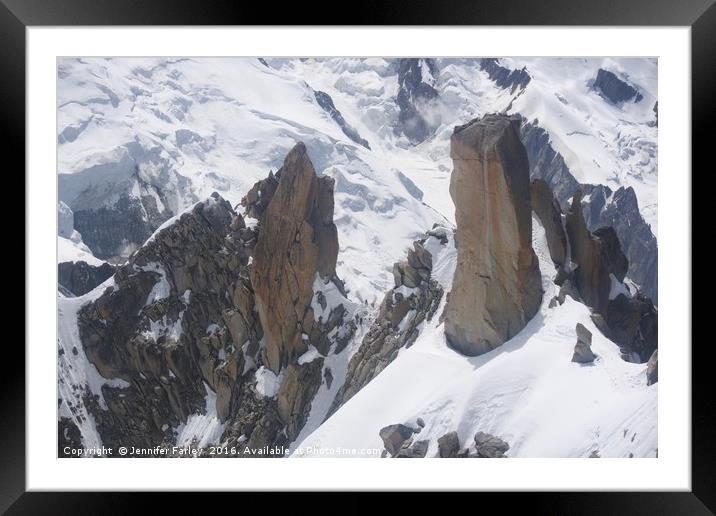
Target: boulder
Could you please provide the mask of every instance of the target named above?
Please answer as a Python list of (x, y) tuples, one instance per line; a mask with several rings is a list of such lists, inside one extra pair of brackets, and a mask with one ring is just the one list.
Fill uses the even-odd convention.
[(409, 445), (407, 440), (396, 456), (398, 458), (422, 458), (426, 456), (429, 445), (429, 440), (419, 440), (421, 441), (416, 441), (410, 444)]
[(477, 458), (503, 458), (508, 450), (509, 448), (509, 444), (498, 437), (484, 432), (477, 432), (474, 438), (475, 442)]
[(576, 328), (577, 338), (577, 342), (574, 349), (574, 353), (572, 358), (572, 362), (581, 363), (592, 363), (596, 357), (591, 349), (592, 335), (590, 331), (584, 327), (581, 323), (577, 323)]
[(537, 258), (532, 248), (532, 226), (529, 173), (526, 151), (519, 138), (519, 118), (502, 115), (486, 115), (454, 130), (451, 140), (451, 155), (454, 165), (450, 185), (450, 192), (456, 211), (458, 255), (452, 290), (445, 310), (445, 331), (448, 344), (459, 352), (472, 356), (488, 352), (516, 335), (537, 312), (542, 299), (541, 278)]
[(384, 444), (386, 450), (393, 456), (397, 456), (402, 446), (413, 434), (413, 430), (408, 426), (401, 424), (395, 424), (384, 427), (380, 430), (379, 434)]
[(439, 457), (444, 458), (452, 458), (457, 457), (460, 447), (459, 439), (457, 432), (453, 431), (454, 432), (448, 432), (438, 439), (438, 443)]

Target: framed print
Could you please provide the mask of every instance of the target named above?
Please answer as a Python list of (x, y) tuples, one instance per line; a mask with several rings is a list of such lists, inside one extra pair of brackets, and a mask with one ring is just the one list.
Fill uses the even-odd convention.
[[(85, 504), (79, 491), (376, 491), (568, 491), (562, 503), (546, 494), (533, 494), (532, 505), (549, 512), (604, 510), (709, 513), (713, 508), (712, 390), (708, 388), (709, 347), (691, 345), (691, 170), (703, 163), (706, 129), (712, 122), (714, 6), (694, 0), (681, 8), (607, 5), (574, 12), (556, 1), (545, 7), (424, 6), (434, 17), (379, 8), (365, 25), (317, 25), (303, 16), (262, 27), (266, 13), (250, 14), (220, 3), (205, 12), (158, 2), (135, 10), (119, 1), (106, 11), (98, 4), (4, 3), (4, 69), (11, 80), (3, 101), (7, 138), (25, 171), (26, 229), (26, 350), (14, 362), (26, 364), (4, 378), (7, 422), (3, 430), (4, 506), (17, 513), (39, 511), (55, 495), (64, 512)], [(118, 499), (94, 495), (97, 512)]]

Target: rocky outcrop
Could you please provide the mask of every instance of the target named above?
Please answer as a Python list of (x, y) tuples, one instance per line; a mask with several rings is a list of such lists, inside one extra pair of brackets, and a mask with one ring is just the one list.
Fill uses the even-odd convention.
[(356, 143), (368, 149), (371, 149), (369, 143), (361, 137), (355, 128), (348, 124), (340, 112), (335, 106), (331, 97), (326, 92), (314, 90), (314, 95), (318, 104), (339, 126), (346, 136)]
[(105, 262), (101, 266), (90, 265), (83, 261), (77, 262), (63, 262), (58, 264), (58, 284), (75, 296), (80, 296), (89, 292), (109, 278), (114, 273), (115, 267)]
[(550, 188), (563, 211), (568, 209), (572, 198), (578, 189), (583, 191), (582, 209), (589, 230), (594, 231), (603, 226), (612, 226), (616, 232), (623, 250), (629, 261), (628, 277), (636, 283), (644, 294), (658, 304), (658, 258), (657, 239), (639, 211), (637, 199), (633, 189), (622, 187), (615, 191), (603, 185), (580, 185), (572, 175), (563, 158), (552, 146), (549, 135), (539, 124), (538, 119), (530, 122), (523, 120), (521, 128), (521, 137), (528, 154), (531, 178), (544, 180)]
[(298, 435), (308, 418), (312, 400), (322, 381), (322, 375), (323, 358), (318, 358), (310, 362), (303, 364), (292, 364), (287, 367), (277, 395), (278, 413), (281, 420), (286, 426), (286, 437), (292, 442)]
[(609, 301), (606, 311), (597, 316), (593, 316), (593, 320), (605, 335), (621, 347), (623, 357), (629, 361), (643, 363), (649, 359), (658, 346), (658, 311), (651, 301), (640, 293), (630, 297), (620, 294)]
[(495, 58), (484, 58), (480, 60), (480, 69), (486, 72), (490, 78), (498, 86), (504, 89), (510, 89), (511, 93), (515, 93), (516, 89), (524, 89), (531, 80), (531, 77), (525, 67), (518, 70), (504, 67), (499, 64), (499, 60)]
[(535, 179), (542, 179), (548, 184), (562, 208), (580, 186), (578, 182), (572, 175), (561, 154), (555, 151), (550, 142), (550, 136), (539, 124), (539, 120), (529, 122), (524, 119), (521, 128), (521, 139), (527, 152), (530, 168), (530, 178)]
[[(355, 329), (355, 324), (347, 320), (335, 271), (337, 237), (333, 221), (332, 181), (317, 178), (301, 144), (288, 156), (285, 167), (252, 189), (245, 204), (260, 220), (252, 230), (219, 194), (214, 194), (153, 236), (116, 271), (113, 284), (94, 301), (84, 306), (78, 314), (79, 333), (86, 356), (104, 378), (125, 380), (122, 387), (106, 384), (101, 389), (106, 408), (90, 398), (86, 401), (105, 445), (157, 446), (175, 442), (176, 428), (195, 414), (210, 413), (226, 426), (219, 443), (226, 445), (242, 444), (242, 448), (281, 447), (296, 438), (307, 421), (315, 392), (331, 373), (323, 370), (324, 358), (297, 360), (310, 344), (324, 354), (331, 350), (339, 351)], [(275, 387), (259, 387), (255, 370), (265, 371), (275, 366)], [(274, 312), (301, 314), (291, 334)], [(277, 340), (263, 330), (272, 324), (286, 335), (298, 335), (299, 342)], [(334, 290), (329, 306), (324, 297), (330, 288)], [(321, 313), (314, 321), (312, 304)]]
[(647, 385), (651, 385), (658, 382), (658, 350), (654, 350), (654, 351), (647, 363), (646, 375), (647, 377)]
[(399, 60), (398, 81), (398, 92), (396, 100), (399, 110), (399, 119), (400, 125), (395, 131), (404, 134), (412, 144), (420, 143), (432, 135), (439, 124), (438, 121), (427, 115), (436, 112), (432, 108), (432, 104), (438, 96), (437, 90), (430, 84), (423, 79), (427, 77), (435, 77), (437, 73), (437, 65), (433, 59), (404, 58)]
[(476, 454), (478, 458), (504, 458), (506, 453), (509, 449), (509, 444), (505, 441), (491, 434), (483, 432), (477, 432), (474, 438)]
[(456, 209), (458, 259), (451, 292), (445, 309), (445, 332), (449, 345), (462, 353), (473, 356), (490, 351), (516, 335), (538, 310), (542, 298), (541, 279), (537, 258), (532, 248), (532, 228), (529, 171), (526, 151), (519, 138), (519, 118), (502, 115), (489, 115), (455, 128), (451, 141), (451, 155), (454, 165), (449, 189)]
[(190, 414), (206, 410), (207, 390), (215, 391), (218, 418), (226, 420), (237, 401), (246, 359), (255, 360), (262, 334), (261, 325), (253, 310), (253, 294), (248, 283), (248, 250), (237, 234), (244, 222), (217, 193), (208, 200), (199, 204), (135, 253), (127, 264), (117, 269), (115, 283), (93, 302), (83, 307), (78, 314), (79, 333), (88, 359), (104, 378), (119, 378), (131, 384), (128, 388), (103, 387), (102, 393), (109, 410), (95, 415), (104, 442), (118, 442), (142, 445), (152, 445), (172, 438), (171, 428), (186, 420)]
[(460, 445), (457, 432), (453, 431), (445, 434), (438, 439), (438, 456), (442, 458), (452, 458), (456, 457), (460, 449)]
[[(333, 179), (325, 176), (318, 177), (307, 154), (305, 144), (299, 143), (288, 154), (282, 167), (270, 181), (276, 185), (255, 196), (251, 192), (242, 202), (249, 212), (259, 214), (260, 232), (253, 253), (254, 260), (250, 276), (255, 295), (257, 309), (265, 331), (265, 362), (275, 374), (288, 365), (307, 350), (307, 340), (302, 337), (311, 333), (315, 321), (311, 306), (314, 280), (317, 274), (326, 281), (334, 278), (338, 247), (337, 230), (333, 220)], [(260, 207), (251, 202), (256, 197)]]
[(566, 215), (566, 227), (570, 245), (571, 256), (577, 267), (574, 271), (575, 284), (582, 300), (590, 307), (600, 313), (605, 313), (609, 302), (612, 283), (612, 275), (618, 283), (623, 281), (627, 271), (628, 263), (621, 250), (619, 242), (614, 229), (610, 227), (603, 227), (592, 233), (588, 230), (582, 211), (581, 202), (582, 194), (579, 190), (573, 197), (572, 204)]
[(403, 424), (395, 424), (384, 427), (380, 430), (379, 434), (384, 444), (386, 450), (393, 456), (397, 456), (403, 444), (411, 438), (413, 434), (413, 429)]
[(562, 213), (558, 203), (548, 185), (542, 179), (536, 179), (531, 182), (530, 189), (531, 204), (532, 208), (542, 224), (545, 230), (550, 256), (556, 267), (561, 269), (566, 265), (567, 253), (567, 239), (562, 217)]
[(596, 357), (591, 349), (592, 336), (591, 332), (584, 327), (581, 323), (577, 323), (576, 328), (577, 340), (571, 362), (582, 363), (590, 363), (594, 361)]
[(330, 417), (339, 407), (366, 385), (397, 357), (399, 350), (404, 347), (410, 347), (418, 336), (418, 328), (425, 320), (430, 321), (434, 315), (442, 298), (443, 290), (437, 282), (431, 278), (432, 266), (432, 254), (426, 250), (426, 246), (442, 246), (448, 243), (448, 229), (438, 226), (432, 229), (413, 244), (413, 248), (408, 251), (407, 260), (395, 264), (393, 269), (395, 285), (385, 296), (375, 321), (364, 338), (360, 347), (354, 354), (349, 362), (344, 383), (338, 391), (326, 418)]
[(620, 104), (627, 101), (639, 102), (643, 97), (636, 88), (620, 78), (612, 72), (604, 69), (600, 68), (594, 81), (593, 86), (606, 98), (615, 104)]
[(585, 185), (581, 188), (589, 201), (582, 201), (582, 209), (587, 226), (592, 231), (604, 226), (611, 226), (616, 232), (622, 249), (629, 263), (627, 276), (639, 286), (641, 292), (658, 305), (658, 249), (657, 240), (652, 231), (641, 215), (636, 195), (632, 187), (621, 187), (615, 191), (604, 185)]

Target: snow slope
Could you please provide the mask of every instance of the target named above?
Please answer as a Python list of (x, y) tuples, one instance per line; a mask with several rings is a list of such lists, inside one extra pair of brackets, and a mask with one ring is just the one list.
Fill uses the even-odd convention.
[[(471, 442), (477, 430), (501, 436), (510, 444), (509, 457), (587, 457), (596, 450), (602, 457), (654, 457), (657, 446), (657, 385), (646, 386), (645, 365), (628, 363), (621, 359), (618, 347), (601, 335), (590, 319), (588, 308), (568, 297), (563, 305), (550, 309), (547, 303), (558, 291), (550, 278), (555, 272), (549, 256), (544, 230), (533, 217), (533, 244), (538, 255), (545, 293), (540, 311), (517, 336), (492, 352), (476, 357), (466, 357), (450, 349), (446, 343), (442, 325), (436, 317), (428, 323), (413, 346), (400, 352), (399, 357), (309, 436), (294, 446), (294, 456), (324, 456), (320, 450), (343, 448), (359, 450), (384, 448), (378, 431), (389, 424), (402, 423), (415, 427), (418, 416), (424, 420), (426, 426), (415, 439), (431, 439), (427, 457), (437, 455), (437, 438), (455, 429), (463, 446)], [(598, 357), (592, 366), (570, 362), (576, 340), (575, 325), (579, 321), (593, 333), (592, 349)], [(454, 263), (456, 253), (448, 247), (449, 256), (440, 258)]]

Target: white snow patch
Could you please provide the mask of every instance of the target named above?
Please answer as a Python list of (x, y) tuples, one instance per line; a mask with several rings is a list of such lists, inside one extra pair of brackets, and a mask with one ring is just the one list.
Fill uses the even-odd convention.
[(256, 383), (256, 391), (264, 397), (274, 398), (277, 394), (282, 380), (282, 372), (278, 376), (269, 369), (262, 365), (255, 373)]

